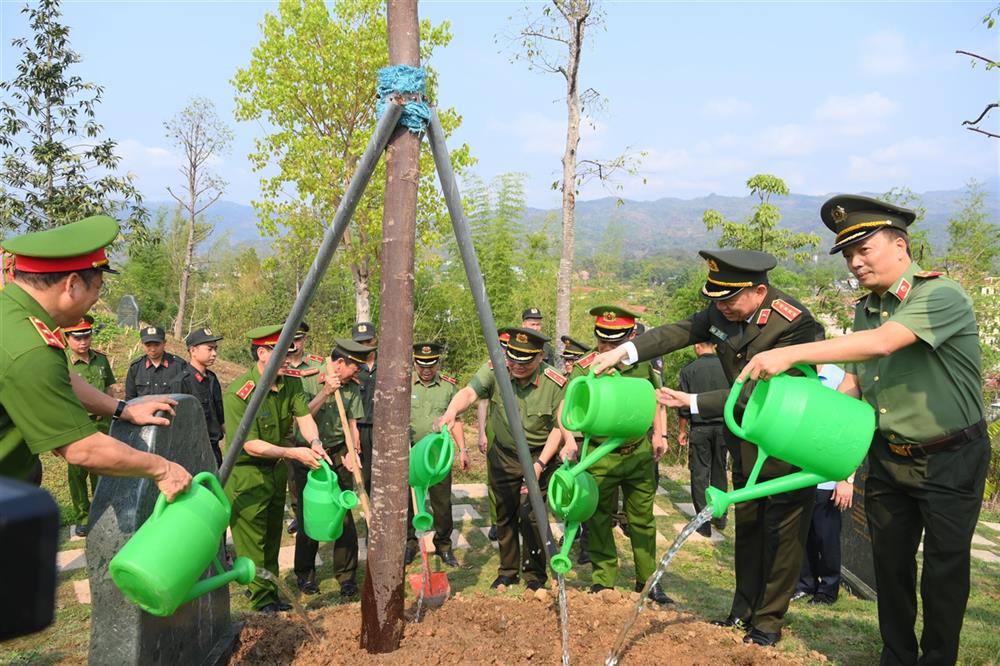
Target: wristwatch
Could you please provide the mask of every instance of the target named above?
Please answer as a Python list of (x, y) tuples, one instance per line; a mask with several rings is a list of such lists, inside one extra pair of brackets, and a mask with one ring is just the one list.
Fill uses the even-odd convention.
[(111, 418), (116, 421), (119, 420), (127, 404), (125, 400), (119, 400), (116, 408)]
[(855, 480), (855, 475), (853, 474), (851, 474), (846, 480), (847, 483), (853, 484)]
[(322, 447), (322, 442), (318, 437), (311, 440), (309, 441), (310, 445), (318, 444)]

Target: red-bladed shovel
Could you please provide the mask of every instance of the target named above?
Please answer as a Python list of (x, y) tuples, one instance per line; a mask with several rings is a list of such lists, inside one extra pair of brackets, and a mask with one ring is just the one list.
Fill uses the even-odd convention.
[[(422, 572), (418, 574), (410, 574), (409, 581), (411, 588), (418, 599), (422, 596), (424, 604), (430, 607), (440, 607), (450, 594), (450, 584), (446, 572), (430, 572), (426, 543), (422, 535), (418, 535), (422, 565)], [(415, 514), (418, 510), (415, 491), (411, 487), (411, 497)]]

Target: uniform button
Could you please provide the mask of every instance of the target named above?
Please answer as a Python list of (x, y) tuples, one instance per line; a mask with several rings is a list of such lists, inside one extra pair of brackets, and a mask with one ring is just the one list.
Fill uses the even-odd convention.
[(895, 435), (894, 433), (890, 433), (889, 438), (890, 440), (894, 440), (895, 439)]
[(738, 353), (736, 356), (736, 358), (741, 359), (743, 355), (741, 354), (743, 353)]
[(874, 379), (875, 382), (879, 381), (879, 376), (875, 376)]
[(882, 317), (888, 317), (889, 315), (890, 314), (886, 311), (883, 311), (881, 314)]
[(884, 414), (888, 411), (884, 408), (882, 408), (879, 410), (881, 414)]

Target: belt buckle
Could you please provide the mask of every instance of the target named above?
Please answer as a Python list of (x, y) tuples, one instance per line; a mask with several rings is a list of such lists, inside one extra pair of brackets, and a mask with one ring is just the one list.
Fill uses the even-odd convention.
[(894, 444), (890, 444), (889, 447), (892, 452), (898, 455), (905, 457), (912, 457), (911, 445), (907, 444), (900, 445)]

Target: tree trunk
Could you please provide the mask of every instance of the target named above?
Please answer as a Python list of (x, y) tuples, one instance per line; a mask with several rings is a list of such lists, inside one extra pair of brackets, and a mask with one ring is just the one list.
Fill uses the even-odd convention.
[(587, 14), (586, 10), (580, 15), (566, 15), (569, 31), (567, 68), (565, 74), (567, 86), (567, 133), (563, 162), (562, 191), (562, 245), (557, 279), (556, 326), (557, 354), (563, 350), (562, 336), (570, 334), (570, 313), (575, 234), (575, 192), (577, 165), (577, 152), (580, 136), (580, 124), (581, 110), (577, 83), (584, 29)]
[(371, 321), (370, 288), (370, 272), (368, 268), (367, 262), (359, 262), (351, 264), (351, 271), (355, 289), (356, 307), (356, 321)]
[(193, 200), (188, 210), (189, 215), (188, 228), (188, 236), (185, 253), (185, 257), (182, 269), (178, 307), (178, 312), (174, 324), (173, 336), (178, 339), (183, 337), (183, 332), (187, 301), (187, 297), (195, 244), (195, 203)]
[[(386, 151), (386, 180), (382, 238), (380, 299), (382, 304), (379, 326), (379, 363), (376, 384), (373, 440), (375, 448), (372, 466), (372, 515), (369, 527), (367, 572), (362, 595), (361, 646), (371, 653), (386, 653), (397, 649), (403, 633), (404, 582), (403, 560), (408, 502), (408, 469), (413, 310), (413, 281), (417, 193), (419, 177), (419, 137), (400, 126), (391, 140)], [(419, 65), (419, 30), (416, 0), (388, 0), (387, 11), (389, 58), (391, 64)]]

